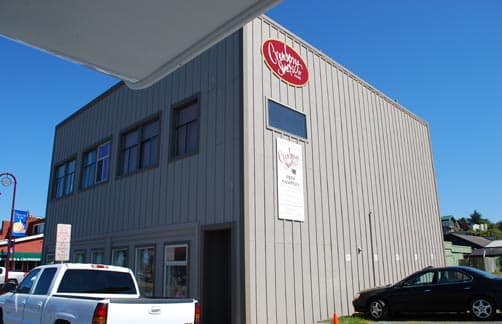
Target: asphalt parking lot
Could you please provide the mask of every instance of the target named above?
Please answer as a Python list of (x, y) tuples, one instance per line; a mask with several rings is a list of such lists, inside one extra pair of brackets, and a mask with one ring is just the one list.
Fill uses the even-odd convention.
[(451, 324), (458, 323), (467, 324), (471, 323), (500, 324), (502, 323), (502, 314), (498, 313), (491, 321), (477, 321), (473, 320), (470, 316), (466, 315), (450, 314), (420, 315), (414, 315), (400, 316), (393, 319), (389, 321), (381, 321), (377, 323), (392, 323), (396, 324), (401, 323), (411, 324), (416, 323), (424, 323), (447, 324)]
[[(449, 314), (421, 315), (422, 314), (403, 315), (392, 318), (392, 320), (378, 322), (372, 321), (367, 317), (360, 314), (354, 315), (357, 317), (364, 323), (371, 323), (394, 324), (422, 324), (426, 323), (441, 324), (453, 324), (457, 323), (466, 324), (482, 323), (487, 324), (502, 324), (502, 314), (498, 313), (493, 320), (489, 321), (476, 321), (472, 319), (469, 315)], [(332, 319), (322, 321), (316, 323), (318, 324), (332, 323)], [(340, 324), (351, 320), (345, 317), (345, 318), (340, 320)], [(359, 323), (357, 320), (355, 323)]]

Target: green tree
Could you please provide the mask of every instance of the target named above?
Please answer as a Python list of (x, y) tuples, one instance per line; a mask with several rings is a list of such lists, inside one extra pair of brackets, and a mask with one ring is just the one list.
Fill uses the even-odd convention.
[(477, 210), (473, 210), (475, 211), (471, 214), (470, 215), (469, 222), (472, 224), (491, 224), (491, 222), (487, 219), (483, 218), (481, 212), (480, 214)]
[(502, 221), (498, 221), (495, 225), (499, 230), (502, 230)]
[(488, 227), (487, 231), (481, 231), (476, 234), (485, 237), (489, 239), (496, 240), (501, 240), (502, 238), (502, 230), (497, 227), (497, 226), (493, 224), (489, 224)]
[(471, 224), (480, 224), (480, 223), (482, 216), (477, 210), (473, 210), (475, 211), (471, 214), (470, 213), (470, 218), (469, 220)]

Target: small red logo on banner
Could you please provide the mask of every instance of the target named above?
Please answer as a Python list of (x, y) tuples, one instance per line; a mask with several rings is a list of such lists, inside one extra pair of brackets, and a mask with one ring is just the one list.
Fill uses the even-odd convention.
[(308, 81), (309, 75), (307, 66), (302, 58), (293, 48), (281, 41), (272, 39), (269, 39), (264, 42), (262, 46), (262, 53), (267, 65), (274, 74), (284, 81), (294, 86), (304, 86)]

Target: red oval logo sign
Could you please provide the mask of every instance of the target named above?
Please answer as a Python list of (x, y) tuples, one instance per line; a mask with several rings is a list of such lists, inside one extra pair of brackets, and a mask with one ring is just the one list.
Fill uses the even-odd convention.
[(272, 39), (269, 39), (264, 42), (262, 46), (262, 53), (267, 65), (274, 74), (284, 81), (294, 86), (302, 86), (307, 83), (309, 75), (307, 66), (302, 58), (293, 48), (281, 41)]

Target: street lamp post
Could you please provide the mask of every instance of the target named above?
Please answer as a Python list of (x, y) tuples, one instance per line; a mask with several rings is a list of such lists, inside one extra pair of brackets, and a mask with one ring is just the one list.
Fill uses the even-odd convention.
[(10, 265), (11, 249), (11, 245), (13, 225), (13, 218), (15, 205), (16, 191), (17, 181), (14, 175), (10, 173), (4, 172), (0, 174), (0, 181), (3, 186), (7, 187), (14, 183), (11, 209), (10, 222), (9, 229), (7, 235), (8, 240), (6, 257), (5, 266), (5, 283), (9, 282), (8, 281), (8, 276)]

